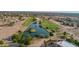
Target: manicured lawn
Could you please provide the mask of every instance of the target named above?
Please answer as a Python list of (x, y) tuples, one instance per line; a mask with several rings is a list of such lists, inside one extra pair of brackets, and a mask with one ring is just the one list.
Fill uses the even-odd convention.
[(41, 23), (44, 28), (47, 28), (51, 30), (57, 31), (59, 29), (59, 25), (58, 25), (54, 23), (49, 22), (49, 21), (44, 19), (44, 21), (43, 19)]

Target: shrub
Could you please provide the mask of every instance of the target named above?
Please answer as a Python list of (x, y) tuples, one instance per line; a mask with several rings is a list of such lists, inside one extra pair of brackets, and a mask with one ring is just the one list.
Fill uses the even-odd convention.
[(48, 27), (45, 28), (48, 29)]
[(41, 21), (39, 21), (40, 26), (41, 25)]
[(79, 42), (76, 40), (74, 40), (74, 43), (78, 46), (79, 46)]
[(63, 32), (63, 35), (66, 35), (67, 33), (68, 32)]
[(35, 35), (35, 37), (39, 37), (39, 35)]
[(22, 15), (20, 15), (19, 18), (19, 20), (22, 20), (20, 21), (24, 20)]
[(24, 37), (23, 32), (20, 31), (12, 36), (13, 42), (17, 43), (21, 43), (19, 44), (24, 43)]
[(46, 41), (44, 41), (44, 46), (47, 47), (48, 46)]
[(61, 39), (65, 39), (65, 37), (64, 36), (60, 36)]
[(13, 26), (14, 24), (14, 22), (11, 22), (7, 25), (9, 26)]
[(53, 36), (54, 35), (51, 31), (50, 34), (50, 36)]
[(4, 41), (2, 40), (0, 40), (0, 45), (4, 44)]
[(18, 42), (18, 38), (19, 40), (18, 34), (14, 34), (12, 37), (13, 42)]
[(32, 37), (29, 33), (26, 40), (27, 41), (23, 44), (28, 45), (31, 43)]
[(67, 38), (68, 34), (67, 32), (63, 32), (63, 38)]
[(24, 44), (20, 44), (20, 47), (24, 47), (25, 45)]
[(45, 38), (46, 38), (50, 37), (46, 35)]
[(53, 32), (55, 32), (55, 30), (50, 30)]

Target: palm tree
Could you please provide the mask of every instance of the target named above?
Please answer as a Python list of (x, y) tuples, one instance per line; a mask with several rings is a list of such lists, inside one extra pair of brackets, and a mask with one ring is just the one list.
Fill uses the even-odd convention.
[(14, 34), (12, 38), (13, 40), (13, 42), (20, 44), (21, 48), (22, 47), (26, 45), (29, 45), (31, 43), (32, 37), (29, 32), (28, 36), (27, 34), (27, 39), (25, 39), (24, 34), (24, 32), (18, 31), (18, 33)]
[(32, 37), (30, 34), (28, 34), (25, 44), (28, 45), (31, 43)]
[(12, 36), (13, 42), (18, 43), (21, 45), (22, 44), (24, 44), (24, 37), (23, 32), (19, 32), (17, 33)]

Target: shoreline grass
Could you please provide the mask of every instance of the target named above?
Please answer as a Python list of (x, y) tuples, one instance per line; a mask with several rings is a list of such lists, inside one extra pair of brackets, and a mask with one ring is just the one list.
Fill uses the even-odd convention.
[(41, 23), (43, 27), (48, 29), (51, 30), (58, 31), (59, 27), (60, 26), (54, 23), (50, 23), (48, 20), (44, 19), (43, 19)]

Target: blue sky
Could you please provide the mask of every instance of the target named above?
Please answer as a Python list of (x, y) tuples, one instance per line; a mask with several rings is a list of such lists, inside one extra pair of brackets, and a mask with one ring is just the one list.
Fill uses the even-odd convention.
[(71, 11), (72, 14), (72, 11), (75, 11), (75, 13), (79, 13), (78, 10), (79, 12), (78, 3), (79, 5), (79, 0), (0, 0), (0, 11)]

